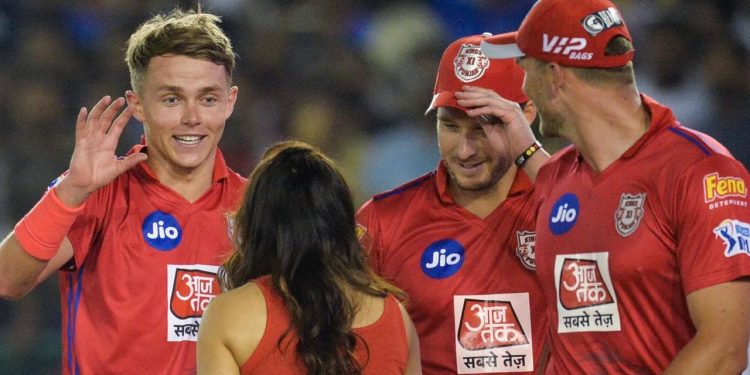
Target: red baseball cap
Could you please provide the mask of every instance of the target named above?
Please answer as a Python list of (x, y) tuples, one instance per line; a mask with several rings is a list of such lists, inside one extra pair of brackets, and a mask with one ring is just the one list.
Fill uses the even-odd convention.
[(425, 114), (439, 107), (448, 106), (466, 111), (468, 109), (458, 105), (455, 92), (463, 90), (461, 86), (468, 84), (491, 89), (504, 98), (519, 103), (529, 101), (522, 89), (524, 71), (512, 60), (501, 59), (491, 60), (484, 55), (480, 49), (480, 42), (493, 34), (486, 33), (479, 35), (473, 35), (459, 39), (450, 44), (444, 52), (441, 59), (433, 93), (433, 98)]
[(544, 61), (555, 62), (565, 66), (589, 68), (605, 68), (622, 66), (633, 59), (634, 49), (622, 55), (605, 55), (605, 48), (612, 38), (621, 35), (632, 43), (632, 39), (619, 10), (608, 0), (539, 0), (531, 9), (524, 19), (517, 32), (503, 34), (488, 38), (481, 45), (482, 53), (491, 58), (513, 58), (527, 55)]

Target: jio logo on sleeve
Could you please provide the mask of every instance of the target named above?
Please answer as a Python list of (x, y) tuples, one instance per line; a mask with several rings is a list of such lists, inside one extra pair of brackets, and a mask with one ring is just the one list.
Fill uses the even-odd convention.
[(452, 239), (443, 239), (430, 244), (423, 253), (420, 261), (420, 265), (423, 273), (432, 278), (437, 279), (442, 279), (450, 276), (456, 273), (462, 266), (464, 259), (464, 248), (460, 243)]
[(570, 192), (561, 196), (554, 204), (550, 213), (549, 226), (552, 233), (556, 235), (561, 235), (572, 229), (576, 222), (580, 212), (579, 202), (576, 196)]
[(182, 234), (182, 230), (176, 219), (170, 214), (157, 210), (148, 215), (145, 219), (142, 225), (142, 230), (145, 241), (151, 246), (160, 251), (168, 251), (173, 249), (181, 242)]

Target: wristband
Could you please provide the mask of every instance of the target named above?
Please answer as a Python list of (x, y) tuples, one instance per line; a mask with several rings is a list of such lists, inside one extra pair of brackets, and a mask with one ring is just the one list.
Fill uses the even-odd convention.
[(16, 224), (14, 232), (17, 241), (28, 254), (39, 260), (48, 261), (55, 255), (75, 220), (84, 208), (85, 204), (75, 208), (69, 207), (59, 200), (54, 188), (49, 190), (35, 206)]
[(525, 164), (536, 152), (542, 148), (542, 145), (537, 141), (536, 141), (526, 149), (515, 161), (515, 165), (521, 169)]

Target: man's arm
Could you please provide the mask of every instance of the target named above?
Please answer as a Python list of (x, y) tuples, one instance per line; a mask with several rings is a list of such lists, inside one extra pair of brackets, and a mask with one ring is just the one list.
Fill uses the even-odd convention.
[(75, 146), (67, 174), (58, 185), (48, 191), (35, 207), (17, 224), (15, 229), (0, 244), (0, 298), (17, 299), (31, 291), (34, 287), (73, 257), (73, 249), (67, 238), (67, 234), (89, 195), (110, 182), (120, 174), (147, 158), (146, 154), (138, 153), (117, 159), (115, 153), (119, 137), (133, 112), (133, 108), (127, 108), (117, 115), (126, 103), (122, 97), (113, 101), (110, 97), (103, 97), (92, 109), (90, 113), (84, 108), (78, 114), (76, 125)]
[(727, 374), (737, 375), (745, 369), (747, 364), (747, 351), (750, 334), (750, 279), (746, 278), (741, 280), (716, 285), (698, 290), (689, 294), (686, 299), (692, 320), (697, 331), (695, 336), (679, 353), (664, 373), (665, 375), (678, 374), (710, 374), (714, 375)]
[(0, 298), (15, 300), (26, 294), (60, 268), (72, 258), (73, 252), (72, 246), (66, 238), (55, 256), (47, 262), (36, 259), (23, 250), (12, 231), (0, 245)]

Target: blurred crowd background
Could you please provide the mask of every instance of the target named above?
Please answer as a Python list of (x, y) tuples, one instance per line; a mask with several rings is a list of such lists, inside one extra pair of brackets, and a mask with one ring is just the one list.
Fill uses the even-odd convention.
[[(219, 15), (239, 57), (235, 83), (240, 88), (238, 102), (220, 145), (231, 167), (246, 175), (268, 144), (285, 139), (300, 139), (318, 146), (339, 163), (353, 189), (357, 206), (374, 194), (407, 181), (435, 168), (438, 160), (433, 116), (425, 117), (441, 52), (452, 41), (462, 36), (487, 32), (498, 33), (515, 30), (534, 0), (203, 0), (203, 9)], [(49, 182), (66, 169), (73, 148), (75, 119), (78, 109), (91, 106), (104, 95), (123, 96), (130, 83), (124, 59), (125, 41), (135, 28), (153, 14), (167, 12), (176, 6), (195, 9), (195, 1), (125, 0), (0, 0), (0, 119), (0, 207), (0, 232), (5, 233), (40, 198)], [(640, 90), (671, 106), (684, 125), (710, 133), (747, 166), (750, 161), (750, 104), (750, 64), (750, 0), (616, 0), (635, 39), (637, 82)], [(18, 302), (0, 301), (0, 374), (58, 374), (61, 354), (59, 298), (55, 276)], [(143, 127), (133, 120), (120, 142), (122, 153), (139, 140)], [(564, 140), (541, 139), (551, 153), (565, 145)], [(120, 277), (117, 270), (111, 270), (111, 278)]]

